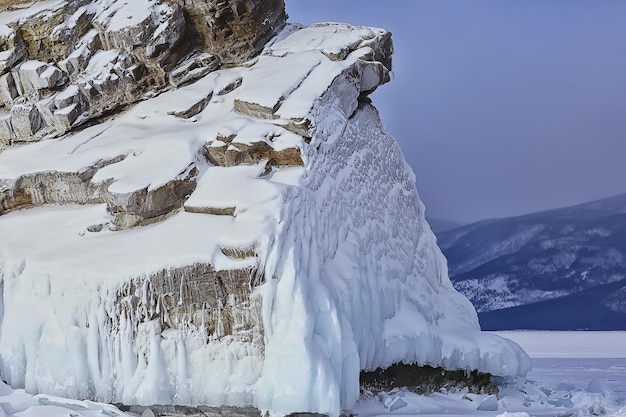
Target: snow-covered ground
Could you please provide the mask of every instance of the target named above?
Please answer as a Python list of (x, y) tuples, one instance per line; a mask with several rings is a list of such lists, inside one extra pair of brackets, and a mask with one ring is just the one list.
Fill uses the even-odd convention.
[[(532, 356), (535, 367), (526, 380), (517, 380), (514, 386), (501, 388), (498, 397), (470, 394), (466, 392), (437, 393), (427, 396), (420, 396), (401, 390), (359, 401), (356, 411), (360, 417), (396, 416), (471, 416), (494, 417), (499, 416), (516, 417), (539, 416), (585, 416), (597, 414), (618, 417), (626, 417), (626, 332), (498, 332), (498, 334), (517, 341)], [(94, 417), (98, 416), (131, 417), (136, 415), (121, 412), (114, 406), (87, 401), (70, 400), (47, 395), (30, 395), (0, 383), (0, 417), (25, 417), (29, 416), (64, 417)]]

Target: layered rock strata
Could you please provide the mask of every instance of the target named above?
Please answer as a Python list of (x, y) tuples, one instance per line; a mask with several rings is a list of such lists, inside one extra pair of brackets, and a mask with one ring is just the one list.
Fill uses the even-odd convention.
[[(282, 27), (285, 16), (281, 2), (103, 1), (85, 3), (59, 0), (36, 3), (0, 13), (0, 35), (7, 46), (0, 89), (4, 102), (4, 149), (0, 151), (0, 272), (1, 292), (0, 375), (10, 383), (34, 392), (131, 404), (250, 405), (275, 413), (318, 412), (336, 416), (353, 406), (359, 395), (359, 372), (406, 362), (511, 375), (526, 373), (530, 362), (517, 345), (495, 336), (480, 334), (474, 308), (450, 285), (444, 260), (424, 217), (411, 172), (367, 96), (390, 77), (392, 47), (389, 31), (337, 24)], [(241, 34), (248, 21), (264, 27)]]
[(286, 18), (282, 0), (264, 1), (174, 1), (138, 0), (133, 2), (102, 0), (94, 2), (83, 0), (58, 0), (26, 3), (15, 2), (0, 5), (3, 16), (0, 22), (0, 143), (0, 149), (14, 143), (33, 141), (62, 134), (90, 120), (151, 95), (198, 78), (222, 66), (241, 63), (256, 55), (269, 40), (284, 27)]

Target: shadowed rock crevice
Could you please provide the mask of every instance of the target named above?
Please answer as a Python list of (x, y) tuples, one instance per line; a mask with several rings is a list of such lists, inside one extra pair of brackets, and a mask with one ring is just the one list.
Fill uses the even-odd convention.
[(491, 374), (477, 371), (455, 370), (446, 370), (440, 367), (433, 367), (428, 365), (408, 364), (399, 363), (392, 365), (385, 369), (379, 368), (373, 371), (361, 371), (360, 378), (361, 390), (375, 394), (395, 388), (406, 388), (419, 394), (429, 394), (444, 389), (448, 391), (456, 389), (465, 389), (473, 393), (487, 393), (492, 394), (498, 392), (498, 387), (491, 380)]

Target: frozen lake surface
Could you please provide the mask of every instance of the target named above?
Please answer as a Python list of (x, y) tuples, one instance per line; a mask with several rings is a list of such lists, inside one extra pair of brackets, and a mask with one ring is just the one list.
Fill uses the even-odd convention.
[(560, 384), (570, 384), (572, 388), (585, 389), (591, 380), (595, 379), (603, 382), (614, 392), (619, 403), (626, 406), (626, 332), (620, 331), (577, 332), (573, 331), (500, 331), (495, 333), (515, 341), (530, 355), (533, 361), (533, 370), (529, 373), (528, 378), (553, 389)]
[(569, 384), (574, 388), (578, 388), (582, 389), (586, 388), (591, 380), (595, 379), (603, 382), (616, 394), (616, 398), (620, 404), (626, 405), (626, 358), (533, 358), (534, 369), (527, 377), (541, 383), (549, 387), (556, 387), (560, 384)]
[(491, 332), (512, 340), (516, 342), (533, 358), (626, 358), (626, 331), (499, 331)]

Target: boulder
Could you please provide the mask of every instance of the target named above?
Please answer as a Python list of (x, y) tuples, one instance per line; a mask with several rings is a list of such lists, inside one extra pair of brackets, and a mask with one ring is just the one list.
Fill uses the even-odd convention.
[(31, 141), (36, 139), (36, 134), (40, 131), (43, 126), (43, 121), (40, 113), (34, 103), (25, 100), (21, 100), (13, 105), (11, 109), (11, 124), (17, 140), (22, 141)]

